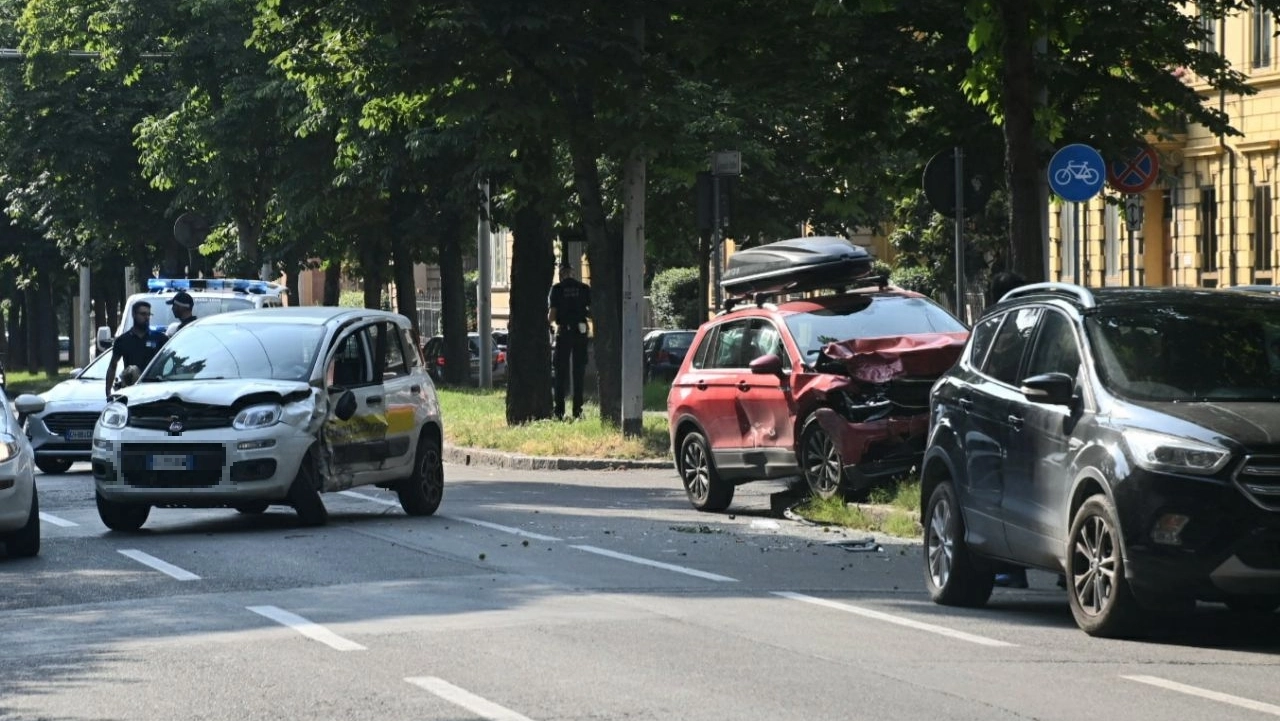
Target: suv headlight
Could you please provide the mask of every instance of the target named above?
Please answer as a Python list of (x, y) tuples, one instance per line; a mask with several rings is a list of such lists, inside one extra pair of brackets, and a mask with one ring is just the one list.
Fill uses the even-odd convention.
[(247, 430), (268, 427), (277, 423), (281, 420), (283, 409), (280, 404), (262, 404), (244, 408), (236, 416), (233, 423), (233, 427), (238, 430)]
[(1146, 430), (1128, 429), (1123, 432), (1123, 436), (1137, 465), (1150, 471), (1166, 471), (1204, 475), (1212, 474), (1222, 469), (1230, 459), (1230, 452), (1223, 447), (1208, 443)]
[(126, 426), (128, 418), (128, 409), (124, 404), (118, 403), (110, 403), (103, 409), (99, 422), (104, 428), (111, 429), (121, 429)]

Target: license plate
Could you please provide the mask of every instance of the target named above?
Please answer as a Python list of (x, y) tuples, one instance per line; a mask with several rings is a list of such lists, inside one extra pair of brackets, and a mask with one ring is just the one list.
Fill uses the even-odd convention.
[(91, 429), (76, 429), (67, 431), (65, 437), (67, 441), (84, 441), (91, 440), (93, 432)]
[(147, 469), (157, 471), (176, 471), (193, 470), (194, 462), (193, 456), (185, 455), (156, 454), (147, 456)]

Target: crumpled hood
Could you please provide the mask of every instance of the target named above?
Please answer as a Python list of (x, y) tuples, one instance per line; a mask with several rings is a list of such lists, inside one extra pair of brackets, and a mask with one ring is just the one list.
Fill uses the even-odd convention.
[(120, 394), (126, 397), (128, 407), (175, 398), (188, 403), (231, 406), (239, 399), (246, 396), (267, 393), (277, 394), (283, 398), (293, 394), (311, 394), (310, 384), (296, 381), (253, 379), (223, 379), (217, 380), (173, 381), (169, 382), (142, 382), (124, 389)]
[(968, 336), (968, 332), (955, 332), (855, 339), (827, 344), (822, 350), (828, 358), (841, 362), (848, 368), (851, 377), (863, 383), (880, 384), (900, 376), (915, 377), (937, 377), (949, 369), (960, 356)]

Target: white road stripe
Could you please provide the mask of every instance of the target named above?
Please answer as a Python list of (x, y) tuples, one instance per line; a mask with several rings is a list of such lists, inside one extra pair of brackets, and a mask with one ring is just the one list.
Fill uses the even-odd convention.
[(533, 721), (527, 717), (476, 695), (436, 677), (409, 677), (406, 681), (471, 712), (489, 721)]
[(368, 650), (364, 646), (344, 638), (321, 626), (302, 617), (274, 606), (248, 606), (247, 609), (290, 628), (307, 637), (340, 651), (351, 651)]
[(141, 551), (134, 549), (118, 549), (119, 553), (140, 563), (163, 573), (179, 581), (186, 581), (201, 580), (199, 576)]
[(39, 518), (43, 521), (59, 527), (77, 527), (79, 524), (69, 520), (61, 518), (57, 516), (43, 512), (39, 512)]
[(587, 545), (573, 545), (572, 548), (599, 555), (620, 560), (667, 570), (708, 580), (722, 582), (737, 582), (737, 579), (686, 567), (660, 562)]
[(1141, 675), (1121, 675), (1125, 679), (1215, 701), (1274, 716), (1280, 716), (1280, 706), (1220, 692), (1213, 691), (1172, 681), (1157, 677)]
[(445, 519), (469, 524), (536, 540), (548, 542), (555, 542), (563, 540), (555, 537), (522, 530), (518, 528), (512, 527), (466, 517), (454, 516), (447, 516), (440, 516)]
[(399, 501), (392, 501), (371, 496), (353, 491), (347, 490), (338, 492), (339, 494), (359, 499), (392, 507), (400, 507)]
[(1018, 645), (1012, 643), (968, 633), (860, 607), (792, 592), (780, 591), (772, 594), (782, 597), (842, 611), (914, 629), (933, 633), (981, 645), (995, 647), (1010, 647)]

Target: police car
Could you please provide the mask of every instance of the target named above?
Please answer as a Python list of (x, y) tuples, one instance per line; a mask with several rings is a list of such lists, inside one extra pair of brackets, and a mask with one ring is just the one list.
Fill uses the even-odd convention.
[(163, 332), (176, 320), (168, 303), (178, 292), (184, 291), (191, 295), (195, 303), (193, 314), (199, 318), (230, 311), (283, 306), (285, 287), (277, 283), (257, 280), (216, 278), (212, 279), (178, 279), (152, 278), (147, 280), (147, 291), (129, 296), (114, 335), (107, 326), (98, 327), (97, 344), (99, 351), (110, 349), (113, 339), (123, 334), (130, 327), (133, 307), (138, 301), (149, 301), (152, 310), (151, 329)]
[[(84, 368), (76, 370), (71, 378), (39, 395), (46, 402), (43, 411), (25, 416), (25, 428), (35, 454), (35, 464), (44, 473), (66, 473), (75, 461), (89, 461), (93, 428), (106, 403), (103, 390), (110, 353), (102, 352)], [(199, 318), (236, 310), (281, 306), (285, 286), (265, 281), (233, 279), (172, 279), (154, 278), (148, 280), (148, 292), (131, 295), (128, 299), (116, 336), (127, 331), (133, 305), (141, 299), (152, 303), (152, 329), (164, 331), (174, 319), (168, 300), (181, 291), (189, 292), (195, 303), (194, 313)], [(108, 351), (114, 339), (106, 326), (98, 330), (98, 349)]]

